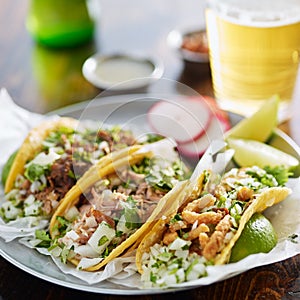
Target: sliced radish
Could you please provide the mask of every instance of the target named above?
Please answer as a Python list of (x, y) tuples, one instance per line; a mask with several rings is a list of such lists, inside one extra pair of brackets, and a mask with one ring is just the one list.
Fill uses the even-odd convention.
[[(229, 120), (228, 112), (221, 109), (220, 108), (217, 103), (215, 99), (213, 97), (206, 95), (201, 95), (201, 98), (205, 100), (206, 104), (210, 107), (211, 111), (216, 114), (221, 115), (224, 119)], [(190, 98), (196, 99), (199, 97), (194, 96)]]
[(230, 123), (227, 118), (224, 118), (223, 115), (218, 113), (218, 114), (213, 115), (212, 122), (211, 120), (210, 125), (204, 135), (196, 140), (189, 143), (182, 144), (178, 145), (178, 149), (179, 153), (188, 157), (195, 158), (200, 158), (203, 154), (210, 144), (212, 140), (217, 139), (223, 139), (223, 135), (225, 131), (227, 131), (230, 127)]
[(212, 111), (203, 98), (198, 97), (196, 98), (187, 98), (183, 100), (169, 101), (162, 100), (154, 104), (148, 111), (148, 120), (153, 130), (162, 136), (174, 138), (180, 144), (188, 143), (201, 137), (205, 132), (209, 126), (212, 118)]

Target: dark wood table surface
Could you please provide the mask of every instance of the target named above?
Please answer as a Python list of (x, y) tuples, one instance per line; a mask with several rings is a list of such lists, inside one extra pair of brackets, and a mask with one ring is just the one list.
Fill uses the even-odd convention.
[[(201, 27), (204, 23), (203, 5), (202, 1), (158, 0), (153, 1), (135, 0), (100, 0), (100, 10), (98, 23), (94, 41), (88, 44), (76, 48), (64, 50), (53, 50), (41, 47), (33, 42), (25, 27), (25, 21), (28, 5), (28, 0), (1, 0), (0, 13), (0, 87), (5, 87), (18, 105), (35, 112), (44, 113), (60, 107), (93, 98), (102, 92), (90, 84), (84, 79), (81, 73), (81, 65), (87, 57), (97, 51), (104, 52), (133, 51), (137, 50), (142, 53), (158, 55), (163, 59), (165, 66), (164, 77), (170, 79), (170, 88), (175, 91), (178, 87), (176, 81), (183, 83), (200, 93), (213, 96), (210, 75), (202, 76), (183, 64), (181, 60), (173, 50), (168, 47), (166, 40), (167, 35), (173, 28), (199, 24)], [(56, 285), (38, 278), (19, 269), (0, 256), (0, 300), (19, 299), (141, 299), (201, 299), (238, 299), (300, 299), (300, 254), (292, 258), (274, 264), (253, 269), (233, 278), (207, 286), (179, 292), (153, 295), (137, 296), (122, 296), (90, 293)], [(294, 114), (289, 121), (279, 126), (285, 131), (300, 145), (300, 98), (295, 96), (294, 107)]]

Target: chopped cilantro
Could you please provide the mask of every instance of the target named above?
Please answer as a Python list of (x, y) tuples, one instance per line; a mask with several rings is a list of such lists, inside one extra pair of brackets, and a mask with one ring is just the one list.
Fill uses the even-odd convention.
[(282, 186), (287, 182), (289, 177), (293, 175), (293, 173), (283, 166), (278, 166), (271, 168), (273, 167), (266, 166), (264, 169), (267, 173), (273, 175), (276, 179), (276, 180), (280, 186)]
[(151, 143), (156, 142), (164, 138), (160, 135), (156, 134), (150, 134), (150, 133), (146, 135), (146, 141), (147, 143)]
[(67, 248), (67, 247), (65, 244), (62, 249), (61, 256), (60, 254), (61, 260), (64, 263), (66, 263), (68, 258), (71, 251), (73, 250), (74, 246), (70, 247), (72, 248)]
[(110, 247), (106, 247), (104, 251), (101, 256), (103, 257), (107, 257), (110, 253), (112, 251), (108, 248)]
[(73, 159), (76, 161), (80, 161), (91, 162), (92, 157), (91, 153), (90, 153), (86, 151), (78, 152), (80, 151), (74, 151), (73, 154)]
[(293, 242), (291, 243), (296, 243), (297, 244), (298, 243), (297, 238), (299, 237), (298, 234), (294, 234), (296, 233), (292, 234), (289, 236), (288, 237), (289, 241)]
[(73, 171), (71, 170), (69, 170), (68, 175), (70, 178), (75, 179), (76, 179), (76, 177)]
[(116, 235), (115, 233), (116, 237), (121, 237), (123, 233), (122, 231), (116, 231)]
[(171, 224), (173, 224), (181, 220), (182, 220), (182, 219), (181, 215), (177, 213), (170, 221)]
[(189, 250), (189, 247), (191, 247), (187, 244), (183, 246), (182, 249), (183, 250)]
[(150, 281), (154, 283), (156, 283), (157, 279), (157, 276), (152, 273), (154, 272), (151, 272), (150, 275)]
[(226, 207), (225, 206), (227, 199), (225, 195), (221, 195), (217, 201), (216, 205), (218, 208), (222, 207)]
[(58, 221), (56, 225), (54, 226), (53, 231), (58, 232), (59, 236), (61, 236), (65, 235), (66, 232), (70, 224), (70, 221), (69, 221), (63, 217), (59, 216), (57, 216), (57, 221)]
[(37, 164), (31, 163), (26, 169), (24, 174), (26, 178), (32, 182), (37, 181), (35, 180), (41, 179), (39, 178), (49, 170), (49, 166), (42, 166)]
[(51, 244), (51, 240), (52, 241), (48, 232), (44, 230), (36, 230), (35, 232), (35, 236), (36, 238), (41, 240), (41, 242), (37, 245), (40, 247), (45, 248), (49, 248)]
[(44, 140), (42, 144), (45, 149), (51, 148), (57, 146), (61, 144), (64, 144), (64, 141), (62, 140), (62, 136), (68, 136), (69, 140), (70, 140), (72, 136), (75, 132), (74, 129), (66, 127), (60, 127), (58, 130), (50, 132), (49, 136)]
[(141, 221), (137, 211), (136, 202), (131, 195), (127, 199), (127, 201), (122, 204), (124, 208), (124, 213), (125, 219), (126, 221), (125, 226), (130, 229), (135, 229), (140, 227), (141, 223)]
[(196, 264), (198, 264), (198, 259), (194, 259), (188, 267), (186, 271), (185, 277), (187, 278), (190, 273), (193, 269)]
[(189, 234), (188, 233), (184, 233), (182, 236), (183, 239), (187, 239), (189, 236)]

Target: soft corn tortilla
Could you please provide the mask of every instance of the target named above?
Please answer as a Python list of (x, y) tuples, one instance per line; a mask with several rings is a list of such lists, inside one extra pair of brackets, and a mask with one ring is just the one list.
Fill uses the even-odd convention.
[(28, 160), (33, 159), (37, 152), (42, 149), (42, 143), (49, 134), (54, 131), (60, 129), (58, 128), (65, 127), (75, 129), (78, 125), (78, 121), (71, 118), (62, 117), (56, 120), (46, 121), (31, 130), (28, 134), (20, 148), (17, 153), (10, 170), (5, 184), (5, 193), (8, 193), (12, 188), (18, 174), (23, 174), (25, 166)]
[(230, 241), (217, 257), (215, 259), (215, 264), (224, 264), (228, 262), (231, 254), (231, 250), (240, 236), (246, 224), (250, 219), (256, 212), (263, 212), (267, 208), (272, 206), (284, 200), (291, 192), (290, 188), (282, 187), (273, 187), (263, 192), (257, 197), (254, 200), (246, 210), (241, 218), (238, 230)]
[[(146, 157), (152, 157), (153, 153), (149, 151), (144, 152), (140, 150), (142, 146), (134, 146), (127, 149), (128, 156), (120, 157), (119, 153), (117, 154), (111, 153), (113, 154), (107, 156), (87, 172), (67, 194), (52, 217), (50, 223), (50, 233), (52, 238), (55, 238), (57, 233), (55, 228), (58, 224), (57, 216), (65, 216), (67, 211), (79, 201), (79, 196), (86, 190), (94, 184), (100, 179), (115, 172), (120, 168), (127, 164), (132, 165), (141, 161)], [(160, 200), (158, 204), (146, 222), (133, 234), (126, 240), (119, 245), (104, 259), (99, 263), (91, 267), (84, 269), (87, 271), (95, 271), (99, 270), (107, 264), (108, 262), (124, 253), (127, 249), (133, 250), (136, 248), (143, 237), (152, 227), (158, 219), (174, 210), (173, 203), (180, 202), (182, 201), (188, 181), (177, 182), (177, 185)], [(69, 259), (70, 262), (77, 266), (80, 262), (76, 259)], [(126, 152), (123, 149), (123, 154)]]
[[(230, 260), (231, 250), (241, 234), (246, 224), (255, 212), (263, 212), (267, 208), (272, 206), (284, 200), (291, 192), (290, 188), (282, 187), (274, 187), (268, 189), (260, 194), (255, 198), (253, 200), (242, 216), (238, 229), (230, 241), (216, 257), (214, 260), (214, 264), (218, 265), (227, 263)], [(167, 229), (166, 226), (179, 210), (180, 207), (185, 207), (190, 202), (200, 196), (203, 186), (201, 184), (201, 188), (188, 190), (186, 192), (186, 197), (182, 206), (180, 203), (174, 204), (172, 213), (166, 218), (161, 218), (154, 226), (151, 231), (147, 233), (142, 241), (141, 241), (136, 254), (136, 263), (139, 273), (143, 274), (142, 262), (143, 264), (143, 254), (149, 252), (152, 246), (162, 241), (163, 235)], [(203, 181), (198, 179), (198, 184)], [(187, 188), (188, 189), (192, 188), (190, 184)]]
[(140, 145), (136, 145), (134, 146), (128, 147), (119, 151), (113, 152), (101, 158), (98, 163), (91, 167), (77, 182), (67, 193), (60, 203), (56, 210), (52, 216), (50, 222), (50, 226), (49, 226), (51, 237), (54, 238), (56, 237), (55, 228), (58, 223), (57, 218), (59, 216), (64, 216), (67, 211), (79, 201), (79, 196), (84, 193), (84, 191), (94, 184), (99, 180), (104, 177), (115, 172), (119, 168), (127, 164), (131, 165), (142, 160), (143, 158), (151, 156), (151, 152), (145, 152), (141, 153), (137, 152), (143, 147)]
[[(24, 174), (25, 166), (27, 162), (35, 157), (42, 149), (44, 140), (53, 132), (57, 131), (62, 128), (67, 128), (75, 130), (79, 125), (79, 121), (73, 118), (61, 117), (59, 119), (55, 120), (46, 121), (31, 130), (28, 134), (18, 151), (10, 169), (5, 185), (5, 194), (11, 191), (18, 175), (20, 174)], [(85, 183), (89, 181), (83, 178), (92, 178), (99, 177), (103, 172), (102, 167), (107, 174), (113, 170), (108, 171), (105, 167), (109, 166), (113, 168), (112, 162), (123, 158), (123, 164), (126, 164), (126, 158), (132, 153), (141, 149), (142, 145), (132, 145), (134, 146), (129, 146), (123, 149), (112, 152), (104, 156), (98, 161), (97, 166), (95, 165), (89, 168), (82, 177), (78, 180), (78, 184), (73, 186), (64, 197), (65, 198), (69, 199), (70, 195), (76, 194), (80, 194), (81, 192), (80, 188), (84, 187)], [(59, 206), (58, 207), (60, 210), (64, 208)], [(139, 155), (145, 155), (144, 153)], [(137, 159), (138, 155), (135, 156)], [(60, 203), (63, 202), (61, 199)]]
[(159, 218), (152, 228), (144, 237), (140, 242), (137, 249), (136, 256), (136, 265), (139, 273), (143, 274), (142, 265), (142, 257), (145, 252), (149, 252), (150, 247), (162, 240), (163, 235), (166, 230), (166, 226), (170, 221), (176, 214), (180, 207), (184, 207), (190, 202), (196, 199), (202, 192), (206, 182), (205, 181), (206, 175), (202, 172), (199, 177), (193, 182), (189, 181), (186, 185), (185, 190), (182, 192), (180, 197), (174, 197), (173, 201), (169, 205), (168, 209), (163, 216)]
[(161, 199), (149, 218), (146, 223), (145, 223), (133, 234), (126, 240), (121, 244), (114, 249), (105, 259), (98, 264), (94, 266), (90, 267), (85, 270), (90, 271), (95, 271), (99, 270), (112, 260), (117, 257), (124, 253), (130, 246), (130, 251), (135, 250), (139, 243), (139, 242), (144, 236), (153, 226), (157, 221), (158, 218), (163, 218), (165, 213), (166, 215), (170, 209), (170, 205), (173, 201), (175, 196), (179, 198), (183, 196), (183, 192), (187, 182), (186, 182), (181, 182), (176, 185), (172, 190)]

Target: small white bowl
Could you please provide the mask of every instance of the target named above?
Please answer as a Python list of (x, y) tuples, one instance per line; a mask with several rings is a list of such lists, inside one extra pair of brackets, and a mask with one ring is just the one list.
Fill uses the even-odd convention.
[(103, 89), (108, 89), (114, 91), (139, 89), (146, 87), (162, 77), (164, 68), (162, 62), (157, 59), (127, 54), (114, 54), (110, 55), (100, 54), (95, 54), (85, 61), (82, 68), (82, 72), (85, 78), (91, 83), (97, 87)]

